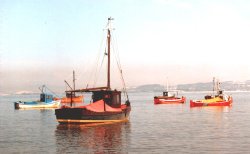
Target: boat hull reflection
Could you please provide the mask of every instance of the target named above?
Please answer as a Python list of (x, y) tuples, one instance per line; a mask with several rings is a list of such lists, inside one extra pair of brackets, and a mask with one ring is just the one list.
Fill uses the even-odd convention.
[(130, 130), (130, 122), (124, 122), (122, 123), (93, 123), (81, 125), (77, 124), (59, 124), (55, 132), (57, 149), (57, 153), (65, 153), (69, 152), (74, 153), (108, 153), (112, 152), (119, 153), (127, 153), (126, 148), (130, 142), (129, 134)]

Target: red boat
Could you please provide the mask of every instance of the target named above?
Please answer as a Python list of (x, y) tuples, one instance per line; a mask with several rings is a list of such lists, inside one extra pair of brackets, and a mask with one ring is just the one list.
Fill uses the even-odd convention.
[(233, 101), (232, 96), (227, 95), (223, 93), (223, 90), (220, 90), (219, 84), (220, 85), (219, 81), (217, 81), (216, 85), (215, 83), (215, 79), (213, 79), (213, 84), (214, 86), (213, 91), (217, 90), (217, 94), (215, 95), (207, 95), (206, 94), (205, 99), (199, 100), (190, 100), (190, 107), (195, 107), (212, 106), (231, 106)]
[(131, 108), (127, 93), (126, 92), (125, 83), (122, 76), (122, 72), (120, 69), (121, 77), (123, 83), (126, 99), (125, 103), (121, 104), (121, 91), (116, 90), (112, 90), (110, 84), (110, 56), (111, 26), (110, 26), (112, 18), (108, 18), (107, 39), (107, 53), (103, 54), (103, 56), (107, 56), (108, 63), (107, 72), (107, 87), (101, 87), (71, 90), (65, 92), (67, 93), (71, 93), (71, 95), (78, 92), (82, 93), (86, 93), (91, 92), (92, 94), (92, 103), (88, 105), (74, 107), (70, 106), (63, 106), (60, 108), (55, 110), (55, 114), (58, 122), (61, 123), (104, 123), (117, 122), (128, 121), (131, 109)]
[(181, 104), (185, 103), (186, 99), (184, 96), (180, 97), (176, 97), (175, 95), (170, 95), (168, 91), (164, 92), (163, 91), (163, 96), (155, 96), (154, 99), (154, 104)]
[(61, 99), (61, 103), (72, 103), (70, 102), (75, 103), (83, 103), (83, 96), (76, 96), (71, 98), (69, 97), (64, 97)]
[(231, 96), (229, 96), (227, 100), (223, 100), (221, 97), (217, 97), (209, 99), (199, 100), (190, 100), (190, 107), (196, 107), (211, 106), (231, 106), (233, 101)]
[[(75, 93), (74, 93), (68, 92), (70, 93), (66, 93), (66, 97), (60, 98), (54, 98), (54, 100), (61, 100), (61, 104), (64, 105), (66, 105), (70, 103), (72, 104), (73, 102), (73, 104), (78, 103), (83, 103), (84, 99), (82, 98), (85, 98), (81, 95), (82, 96), (76, 96)], [(75, 76), (75, 71), (73, 71), (73, 89), (66, 80), (65, 81), (66, 85), (72, 90), (75, 90), (75, 79), (76, 81)]]
[(84, 101), (83, 97), (84, 98), (83, 96), (73, 96), (71, 97), (67, 96), (62, 98), (57, 98), (57, 97), (53, 99), (56, 100), (61, 100), (61, 104), (77, 103), (83, 103)]

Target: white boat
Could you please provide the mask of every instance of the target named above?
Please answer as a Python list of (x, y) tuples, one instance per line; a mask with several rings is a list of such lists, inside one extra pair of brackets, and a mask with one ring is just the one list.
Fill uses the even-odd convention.
[(36, 109), (53, 108), (58, 108), (60, 105), (61, 100), (54, 100), (54, 99), (52, 94), (45, 93), (44, 90), (45, 86), (42, 86), (42, 90), (41, 88), (42, 93), (40, 95), (40, 100), (36, 101), (20, 101), (14, 102), (14, 105), (15, 109)]

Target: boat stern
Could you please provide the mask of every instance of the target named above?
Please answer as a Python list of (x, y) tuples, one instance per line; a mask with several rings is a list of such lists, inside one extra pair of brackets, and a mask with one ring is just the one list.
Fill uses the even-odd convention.
[(155, 96), (154, 99), (154, 104), (159, 104), (160, 102), (159, 98)]
[(20, 105), (19, 107), (20, 103), (21, 102), (14, 102), (14, 108), (16, 109), (20, 109)]

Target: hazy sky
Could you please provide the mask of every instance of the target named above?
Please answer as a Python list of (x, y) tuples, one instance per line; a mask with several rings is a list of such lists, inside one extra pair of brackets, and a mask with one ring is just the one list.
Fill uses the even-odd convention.
[[(127, 86), (134, 86), (154, 83), (165, 84), (167, 77), (172, 84), (203, 82), (211, 82), (213, 75), (223, 81), (242, 81), (250, 79), (250, 65), (248, 53), (250, 49), (250, 1), (244, 0), (121, 0), (0, 0), (0, 65), (1, 91), (37, 90), (38, 85), (45, 84), (51, 88), (63, 91), (65, 87), (64, 80), (71, 82), (72, 70), (76, 70), (77, 78), (77, 87), (83, 88), (90, 79), (89, 75), (100, 49), (105, 33), (104, 29), (107, 23), (107, 18), (111, 16), (115, 19), (113, 25), (123, 71)], [(113, 86), (118, 88), (117, 80), (113, 79)]]

